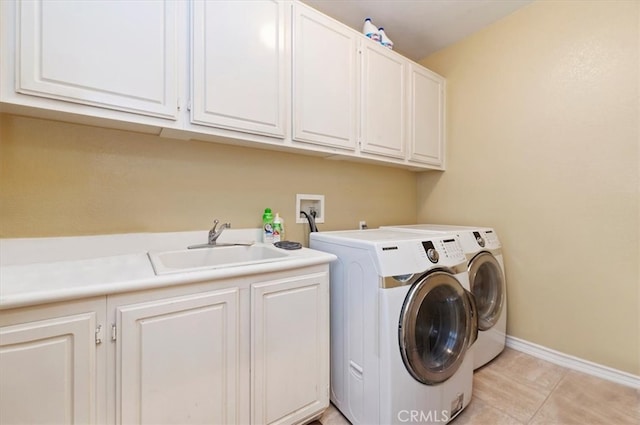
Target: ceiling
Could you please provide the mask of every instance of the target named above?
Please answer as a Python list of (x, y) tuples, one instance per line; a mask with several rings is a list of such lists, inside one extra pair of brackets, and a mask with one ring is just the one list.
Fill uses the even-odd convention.
[(532, 2), (534, 0), (301, 0), (316, 9), (361, 32), (364, 19), (368, 16), (377, 27), (384, 27), (386, 35), (394, 42), (394, 50), (415, 61), (421, 60), (430, 54), (456, 42), (473, 33), (510, 14), (516, 10)]

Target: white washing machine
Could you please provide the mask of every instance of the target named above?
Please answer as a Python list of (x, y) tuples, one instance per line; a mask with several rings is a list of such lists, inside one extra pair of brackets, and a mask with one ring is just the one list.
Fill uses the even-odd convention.
[(406, 231), (421, 231), (426, 235), (443, 234), (458, 236), (468, 260), (468, 267), (471, 290), (475, 297), (478, 310), (478, 322), (479, 330), (478, 339), (474, 345), (474, 369), (481, 367), (496, 357), (504, 350), (506, 341), (507, 308), (506, 289), (506, 282), (501, 244), (496, 233), (493, 228), (425, 224), (402, 226), (386, 226), (382, 228)]
[(474, 300), (470, 292), (465, 256), (457, 238), (450, 236), (429, 236), (389, 230), (368, 230), (310, 233), (310, 248), (335, 254), (339, 258), (331, 263), (331, 401), (354, 424), (446, 423), (462, 411), (472, 399), (473, 360), (470, 348), (477, 336), (477, 319)]

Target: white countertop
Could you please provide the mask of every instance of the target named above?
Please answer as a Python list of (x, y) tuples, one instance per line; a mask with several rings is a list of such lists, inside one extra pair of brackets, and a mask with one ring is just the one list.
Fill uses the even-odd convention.
[[(5, 309), (65, 300), (181, 284), (223, 279), (247, 275), (258, 274), (328, 263), (337, 258), (331, 254), (304, 248), (287, 252), (291, 258), (282, 261), (244, 266), (212, 269), (156, 276), (147, 253), (151, 251), (166, 251), (186, 249), (189, 245), (206, 243), (208, 230), (195, 232), (146, 233), (50, 238), (0, 239), (0, 309)], [(224, 243), (259, 240), (261, 235), (260, 229), (228, 229), (220, 236), (219, 242)]]

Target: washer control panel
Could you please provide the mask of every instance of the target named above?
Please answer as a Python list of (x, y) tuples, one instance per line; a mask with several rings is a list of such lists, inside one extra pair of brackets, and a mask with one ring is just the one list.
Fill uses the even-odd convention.
[(456, 262), (465, 260), (465, 255), (459, 241), (455, 238), (436, 238), (434, 239), (422, 242), (422, 246), (427, 258), (431, 263), (436, 264), (440, 261), (441, 258)]
[(439, 260), (439, 254), (438, 252), (431, 241), (426, 241), (428, 242), (422, 242), (422, 245), (426, 254), (427, 258), (430, 262), (436, 264)]
[(384, 277), (401, 276), (424, 272), (436, 268), (456, 268), (463, 265), (466, 271), (467, 260), (462, 248), (462, 244), (457, 236), (448, 234), (428, 235), (423, 232), (412, 232), (383, 229), (371, 229), (368, 230), (324, 232), (314, 233), (310, 236), (314, 248), (322, 250), (333, 248), (330, 252), (337, 254), (358, 250), (369, 254), (374, 261), (377, 274)]
[(465, 260), (465, 255), (461, 245), (459, 241), (455, 238), (445, 238), (437, 241), (440, 246), (438, 249), (440, 251), (448, 258), (454, 260)]

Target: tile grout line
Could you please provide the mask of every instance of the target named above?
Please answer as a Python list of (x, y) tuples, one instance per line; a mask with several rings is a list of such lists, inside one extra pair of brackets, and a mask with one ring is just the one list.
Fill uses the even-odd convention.
[[(523, 421), (513, 416), (510, 412), (505, 410), (500, 407), (496, 406), (481, 398), (479, 399), (496, 409), (524, 425), (531, 423), (535, 417), (545, 404), (560, 384), (568, 375), (571, 369), (565, 366), (556, 365), (543, 359), (537, 358), (540, 361), (561, 369), (561, 378), (550, 387), (546, 388), (535, 381), (529, 379), (521, 380), (517, 377), (509, 374), (503, 374), (502, 378), (518, 385), (521, 385), (535, 392), (544, 396), (544, 398), (537, 409), (533, 412), (529, 418)], [(518, 353), (518, 356), (522, 355), (536, 359), (536, 357), (531, 355), (509, 347), (513, 350)], [(515, 363), (519, 362), (516, 358)]]
[(549, 399), (554, 393), (559, 386), (567, 377), (570, 369), (563, 367), (563, 375), (561, 379), (559, 379), (551, 389), (540, 406), (536, 410), (526, 424), (531, 424), (534, 419), (535, 419), (537, 415), (543, 408)]
[[(533, 418), (540, 408), (537, 409), (529, 419), (523, 422), (522, 420), (515, 417), (508, 411), (499, 406), (494, 405), (488, 401), (478, 397), (478, 399), (482, 401), (489, 406), (497, 410), (521, 424), (524, 425), (528, 424)], [(514, 383), (522, 385), (530, 389), (538, 392), (543, 390), (540, 388), (531, 386), (526, 383), (521, 382), (507, 375), (504, 375), (503, 378), (508, 380)], [(552, 389), (541, 404), (540, 407), (544, 404), (549, 396), (553, 390)]]

